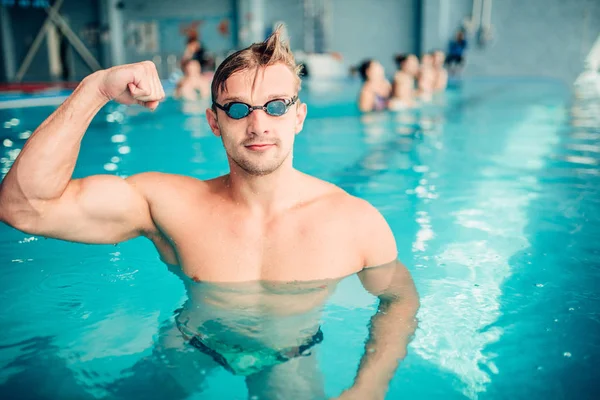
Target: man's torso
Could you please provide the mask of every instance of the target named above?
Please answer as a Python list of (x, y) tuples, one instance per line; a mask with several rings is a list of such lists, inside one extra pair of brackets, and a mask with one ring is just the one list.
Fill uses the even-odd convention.
[(346, 212), (349, 196), (340, 190), (327, 187), (315, 196), (307, 196), (307, 200), (267, 218), (254, 214), (248, 209), (233, 202), (224, 195), (217, 180), (204, 182), (191, 178), (166, 175), (162, 186), (150, 200), (151, 214), (158, 231), (149, 236), (167, 263), (180, 265), (186, 276), (198, 281), (237, 282), (258, 280), (279, 281), (310, 281), (337, 278), (360, 271), (365, 266), (356, 230), (361, 228), (352, 225), (350, 212)]

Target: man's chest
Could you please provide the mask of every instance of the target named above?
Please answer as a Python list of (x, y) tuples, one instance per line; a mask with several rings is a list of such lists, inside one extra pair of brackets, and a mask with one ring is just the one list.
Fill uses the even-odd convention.
[(359, 271), (363, 266), (363, 261), (352, 231), (338, 222), (322, 218), (310, 222), (302, 218), (289, 218), (266, 224), (233, 217), (215, 219), (208, 217), (203, 218), (204, 223), (199, 219), (189, 218), (175, 226), (171, 226), (168, 233), (179, 262), (186, 274), (198, 280), (217, 281), (279, 280), (284, 281), (300, 280), (307, 281), (342, 277)]

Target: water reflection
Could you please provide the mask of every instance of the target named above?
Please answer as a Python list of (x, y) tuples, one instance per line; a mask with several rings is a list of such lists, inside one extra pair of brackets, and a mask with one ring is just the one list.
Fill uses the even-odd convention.
[[(422, 307), (419, 315), (420, 327), (412, 346), (421, 357), (454, 374), (462, 383), (461, 392), (469, 398), (475, 398), (486, 391), (494, 376), (500, 373), (495, 354), (487, 349), (501, 339), (505, 328), (494, 324), (502, 316), (501, 307), (502, 285), (511, 275), (510, 257), (530, 244), (524, 232), (528, 222), (527, 208), (536, 197), (537, 178), (535, 174), (546, 164), (545, 158), (557, 141), (556, 124), (548, 125), (548, 111), (532, 105), (517, 123), (500, 124), (497, 115), (493, 121), (499, 124), (496, 128), (501, 134), (493, 146), (479, 148), (480, 154), (486, 154), (478, 163), (469, 153), (461, 155), (471, 159), (466, 164), (462, 158), (442, 166), (445, 160), (434, 153), (422, 152), (422, 162), (427, 168), (414, 193), (419, 200), (415, 219), (420, 227), (413, 244), (414, 255), (423, 272), (428, 278), (422, 284)], [(460, 179), (450, 179), (452, 186), (443, 181), (441, 190), (429, 174), (433, 171), (450, 171), (460, 171)], [(441, 137), (440, 149), (448, 142), (459, 140), (465, 132), (452, 132), (452, 136)], [(476, 132), (478, 119), (473, 118), (473, 126), (460, 126), (462, 130)], [(461, 172), (460, 167), (464, 163), (473, 170)], [(456, 148), (456, 143), (446, 147)], [(468, 136), (472, 143), (474, 136)]]

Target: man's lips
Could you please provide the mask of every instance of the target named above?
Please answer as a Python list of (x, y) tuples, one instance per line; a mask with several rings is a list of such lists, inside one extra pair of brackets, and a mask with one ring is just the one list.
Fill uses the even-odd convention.
[(253, 144), (245, 145), (245, 147), (246, 147), (253, 150), (257, 150), (269, 148), (270, 147), (275, 145), (271, 143), (256, 143), (258, 144)]

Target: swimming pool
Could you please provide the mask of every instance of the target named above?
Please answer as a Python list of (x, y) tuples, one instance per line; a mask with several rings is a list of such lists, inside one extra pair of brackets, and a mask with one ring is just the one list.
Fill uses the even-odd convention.
[[(358, 115), (353, 104), (357, 91), (356, 84), (308, 84), (303, 97), (310, 107), (304, 131), (296, 139), (294, 164), (301, 170), (340, 185), (344, 189), (375, 204), (388, 219), (397, 240), (400, 258), (411, 271), (421, 297), (419, 328), (390, 386), (387, 399), (476, 398), (592, 398), (595, 392), (600, 297), (596, 285), (600, 271), (600, 124), (597, 101), (572, 103), (568, 89), (551, 79), (504, 79), (481, 79), (462, 82), (431, 106), (416, 112)], [(90, 246), (34, 237), (0, 225), (0, 262), (4, 269), (0, 283), (0, 398), (117, 398), (113, 385), (128, 377), (141, 391), (149, 375), (129, 376), (132, 367), (152, 351), (160, 327), (186, 299), (182, 281), (161, 263), (152, 245), (142, 238), (113, 246)], [(209, 178), (228, 171), (220, 140), (212, 136), (203, 115), (204, 104), (183, 105), (170, 99), (154, 113), (110, 105), (97, 116), (84, 139), (76, 177), (107, 172), (125, 176), (152, 170)], [(363, 289), (355, 275), (343, 280), (325, 307), (321, 320), (324, 336), (317, 353), (328, 396), (335, 396), (352, 383), (368, 332), (368, 324), (378, 302)], [(54, 107), (0, 110), (2, 141), (2, 176), (29, 135)], [(206, 378), (204, 390), (189, 398), (216, 399), (246, 399), (244, 379), (217, 368)]]

